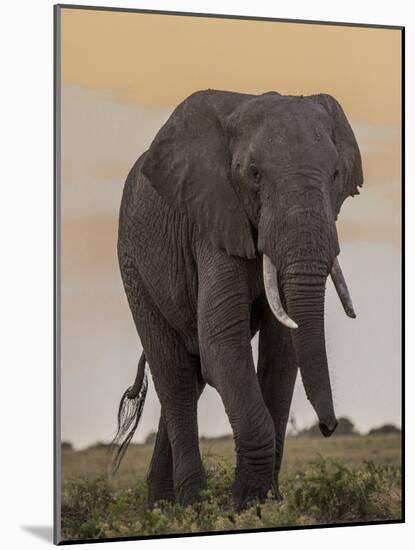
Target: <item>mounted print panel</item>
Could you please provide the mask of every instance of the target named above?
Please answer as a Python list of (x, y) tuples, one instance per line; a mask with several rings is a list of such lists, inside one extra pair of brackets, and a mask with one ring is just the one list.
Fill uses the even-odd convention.
[(55, 220), (56, 235), (55, 434), (55, 540), (57, 544), (347, 525), (402, 522), (402, 298), (403, 294), (402, 249), (402, 82), (403, 28), (397, 27), (68, 6), (55, 6)]

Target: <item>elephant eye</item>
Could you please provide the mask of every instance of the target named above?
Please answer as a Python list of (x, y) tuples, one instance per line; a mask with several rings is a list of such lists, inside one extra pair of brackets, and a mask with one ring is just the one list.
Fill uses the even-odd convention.
[(260, 175), (259, 171), (255, 165), (254, 164), (250, 164), (249, 168), (249, 172), (252, 177), (257, 181), (259, 181)]

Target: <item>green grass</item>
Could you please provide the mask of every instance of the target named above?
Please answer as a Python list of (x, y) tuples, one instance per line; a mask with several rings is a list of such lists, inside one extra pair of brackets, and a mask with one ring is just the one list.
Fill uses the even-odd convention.
[(203, 459), (207, 473), (208, 485), (202, 496), (201, 502), (191, 507), (163, 504), (151, 511), (146, 507), (147, 492), (145, 477), (152, 450), (151, 445), (133, 445), (128, 451), (117, 477), (110, 482), (105, 477), (106, 455), (105, 448), (94, 448), (83, 451), (63, 451), (62, 456), (63, 475), (62, 498), (62, 538), (68, 540), (231, 530), (256, 529), (301, 525), (401, 519), (400, 436), (363, 436), (323, 438), (292, 438), (287, 440), (282, 476), (281, 487), (285, 500), (281, 505), (270, 499), (263, 505), (253, 507), (239, 514), (233, 509), (230, 494), (233, 477), (234, 462), (233, 443), (231, 439), (208, 440), (201, 441)]

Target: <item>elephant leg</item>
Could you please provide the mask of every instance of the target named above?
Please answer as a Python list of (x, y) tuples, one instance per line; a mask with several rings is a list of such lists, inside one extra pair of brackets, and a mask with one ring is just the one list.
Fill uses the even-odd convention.
[[(167, 427), (163, 412), (161, 412), (158, 429), (152, 457), (147, 478), (148, 490), (148, 502), (151, 509), (156, 502), (164, 500), (170, 502), (175, 502), (175, 497), (173, 475), (173, 459), (172, 450), (168, 436)], [(199, 398), (203, 391), (205, 384), (200, 375), (198, 378), (199, 384)]]
[(273, 492), (278, 501), (282, 498), (279, 492), (278, 481), (283, 454), (287, 423), (298, 369), (295, 359), (290, 330), (282, 325), (276, 320), (266, 303), (263, 308), (263, 313), (259, 336), (258, 365), (257, 373), (264, 400), (273, 420), (275, 432), (275, 472)]
[[(142, 283), (136, 270), (133, 277), (130, 272), (125, 286), (130, 306), (152, 375), (156, 391), (160, 401), (172, 455), (174, 492), (179, 503), (185, 505), (195, 502), (199, 497), (199, 493), (205, 486), (205, 476), (200, 458), (197, 419), (197, 401), (199, 393), (199, 358), (189, 354), (182, 340), (175, 330), (169, 325), (156, 306)], [(166, 443), (161, 433), (161, 447), (166, 449)]]
[(273, 482), (275, 444), (274, 439), (274, 429), (271, 417), (265, 405), (256, 373), (252, 355), (248, 279), (238, 259), (228, 259), (226, 264), (209, 261), (199, 272), (198, 326), (203, 378), (219, 392), (233, 431), (237, 456), (233, 494), (236, 507), (240, 509), (255, 501), (264, 501)]
[(157, 434), (152, 457), (147, 477), (148, 493), (148, 505), (152, 508), (157, 501), (162, 501), (175, 502), (173, 474), (173, 460), (172, 451), (167, 431), (167, 426), (162, 411), (160, 417)]

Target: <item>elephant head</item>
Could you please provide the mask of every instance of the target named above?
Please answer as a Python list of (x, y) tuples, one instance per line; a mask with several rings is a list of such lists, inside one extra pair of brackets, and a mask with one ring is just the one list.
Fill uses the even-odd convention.
[(337, 258), (340, 251), (335, 222), (343, 201), (350, 195), (356, 194), (363, 181), (360, 154), (354, 135), (341, 107), (333, 97), (323, 94), (305, 97), (285, 96), (271, 92), (259, 96), (209, 90), (195, 93), (179, 105), (157, 135), (146, 156), (142, 170), (159, 193), (191, 219), (204, 239), (230, 254), (251, 259), (263, 254), (264, 287), (270, 307), (277, 319), (292, 330), (293, 345), (307, 395), (318, 416), (322, 433), (327, 436), (333, 432), (337, 424), (334, 411), (326, 352), (324, 328), (324, 307), (326, 279), (330, 273), (347, 315), (354, 317), (353, 306)]

